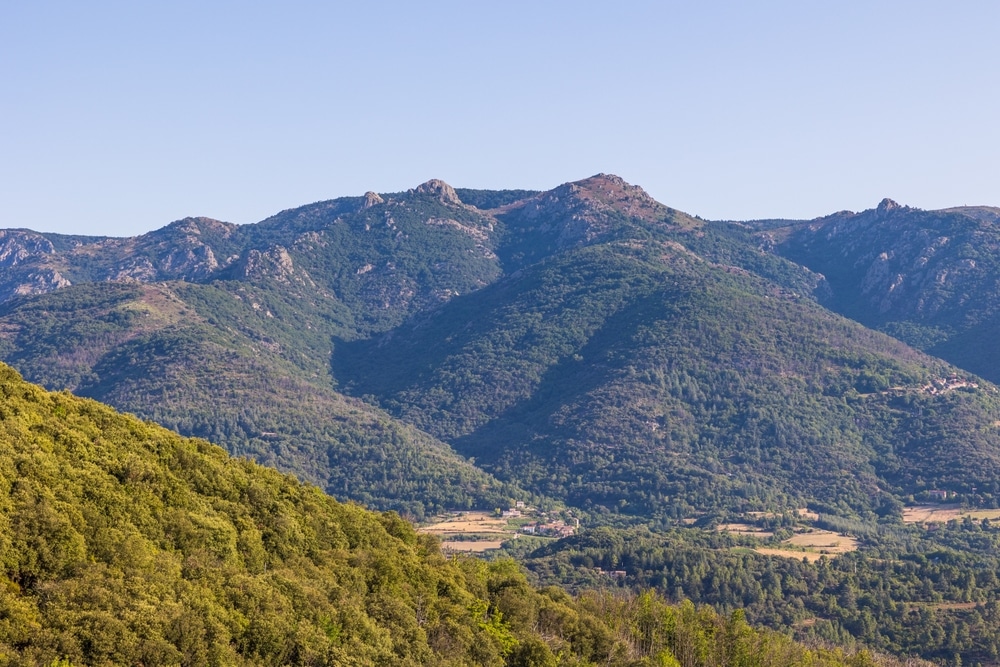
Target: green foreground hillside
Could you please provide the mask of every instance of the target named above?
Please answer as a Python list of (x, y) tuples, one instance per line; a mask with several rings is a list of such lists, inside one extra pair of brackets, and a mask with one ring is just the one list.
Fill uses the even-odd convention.
[(233, 459), (206, 441), (187, 439), (94, 402), (30, 386), (4, 365), (0, 378), (0, 665), (279, 665), (708, 665), (871, 664), (871, 657), (805, 649), (780, 635), (750, 629), (739, 612), (727, 618), (689, 604), (672, 607), (654, 595), (628, 596), (590, 593), (574, 599), (558, 589), (533, 590), (511, 561), (449, 560), (394, 513), (375, 514), (354, 505), (341, 505), (315, 488), (246, 460)]

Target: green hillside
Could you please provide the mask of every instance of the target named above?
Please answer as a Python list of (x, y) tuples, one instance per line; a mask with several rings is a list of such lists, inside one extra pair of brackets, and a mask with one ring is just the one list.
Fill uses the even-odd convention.
[(4, 365), (0, 371), (0, 663), (9, 665), (623, 665), (868, 665), (872, 657), (806, 649), (779, 635), (750, 629), (739, 613), (727, 618), (689, 604), (673, 608), (651, 593), (638, 597), (590, 593), (576, 600), (558, 589), (533, 590), (510, 561), (448, 560), (395, 514), (376, 515), (353, 505), (341, 505), (317, 489), (243, 459), (233, 459), (205, 441), (187, 439), (91, 401), (30, 386)]
[[(947, 489), (973, 505), (999, 503), (1000, 407), (995, 387), (830, 313), (815, 302), (845, 305), (845, 285), (880, 284), (862, 265), (806, 262), (829, 246), (818, 230), (849, 245), (842, 252), (873, 253), (890, 237), (870, 236), (880, 229), (903, 230), (915, 218), (939, 236), (949, 226), (963, 249), (991, 224), (990, 211), (925, 214), (887, 204), (875, 212), (837, 215), (813, 225), (711, 223), (670, 208), (616, 176), (600, 174), (544, 192), (459, 190), (434, 180), (406, 192), (323, 201), (282, 212), (255, 225), (235, 226), (198, 217), (134, 239), (94, 239), (13, 232), (3, 238), (18, 262), (0, 268), (0, 284), (23, 294), (0, 305), (0, 355), (35, 382), (89, 396), (314, 482), (331, 493), (419, 518), (444, 508), (494, 508), (534, 493), (592, 511), (666, 520), (719, 509), (781, 509), (809, 504), (831, 514), (896, 516), (900, 503), (933, 489)], [(937, 343), (974, 356), (970, 335), (988, 349), (990, 308), (961, 306), (983, 321)], [(940, 286), (922, 310), (954, 321), (958, 301), (969, 305), (972, 293), (948, 302), (949, 282), (929, 278), (920, 284)], [(901, 233), (885, 255), (910, 260), (932, 232)], [(47, 269), (74, 283), (43, 294), (52, 284), (21, 282)], [(926, 333), (938, 324), (915, 324), (905, 315), (870, 323), (892, 332), (907, 323)], [(958, 256), (943, 251), (926, 259), (950, 271)], [(971, 274), (979, 275), (991, 265), (981, 257)]]
[(1000, 401), (993, 386), (973, 382), (951, 367), (824, 310), (815, 303), (740, 269), (711, 263), (676, 243), (620, 241), (568, 250), (378, 338), (336, 345), (333, 372), (344, 387), (359, 395), (375, 395), (388, 411), (444, 440), (494, 474), (591, 511), (665, 517), (721, 508), (752, 510), (813, 506), (834, 514), (886, 513), (909, 495), (940, 486), (993, 503), (1000, 498), (996, 484), (1000, 470)]
[(522, 493), (506, 487), (455, 454), (447, 445), (357, 400), (344, 397), (331, 389), (327, 366), (329, 325), (318, 309), (296, 308), (287, 292), (231, 282), (209, 284), (165, 283), (149, 285), (113, 283), (84, 284), (0, 306), (0, 315), (7, 337), (0, 342), (1, 354), (31, 379), (103, 401), (186, 434), (208, 438), (226, 446), (230, 452), (291, 472), (341, 498), (350, 498), (378, 508), (393, 508), (416, 517), (444, 508), (479, 507), (491, 509)]

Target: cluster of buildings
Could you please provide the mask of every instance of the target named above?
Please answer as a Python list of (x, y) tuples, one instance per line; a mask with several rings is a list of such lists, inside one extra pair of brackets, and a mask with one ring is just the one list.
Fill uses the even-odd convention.
[(509, 519), (518, 519), (524, 517), (536, 518), (539, 520), (520, 526), (520, 532), (524, 534), (553, 537), (565, 537), (573, 535), (579, 527), (579, 519), (571, 519), (573, 526), (562, 520), (547, 521), (544, 513), (539, 513), (534, 507), (527, 507), (523, 501), (516, 501), (514, 508), (502, 511), (502, 518)]
[(560, 520), (556, 520), (548, 523), (537, 522), (524, 525), (521, 529), (523, 533), (535, 535), (558, 537), (567, 537), (574, 534), (578, 525), (578, 520), (576, 520), (577, 526), (571, 526)]

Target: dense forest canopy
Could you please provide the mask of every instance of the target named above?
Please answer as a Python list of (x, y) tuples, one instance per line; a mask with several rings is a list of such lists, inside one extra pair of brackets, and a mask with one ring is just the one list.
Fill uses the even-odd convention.
[(869, 664), (870, 656), (805, 648), (776, 633), (751, 629), (739, 613), (723, 616), (691, 604), (672, 606), (651, 592), (637, 596), (590, 593), (574, 599), (558, 588), (533, 589), (512, 560), (444, 559), (433, 539), (421, 537), (395, 513), (375, 514), (356, 505), (339, 503), (314, 488), (244, 459), (234, 459), (206, 441), (191, 440), (93, 402), (31, 386), (5, 365), (0, 371), (0, 659), (8, 665), (259, 665), (702, 665)]

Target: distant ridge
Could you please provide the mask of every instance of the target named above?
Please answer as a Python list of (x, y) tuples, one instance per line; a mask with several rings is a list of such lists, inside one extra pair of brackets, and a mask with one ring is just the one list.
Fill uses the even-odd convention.
[[(874, 234), (899, 225), (898, 254), (930, 247), (904, 227), (913, 218), (968, 229), (968, 246), (989, 255), (990, 209), (930, 214), (885, 201), (873, 210), (784, 225), (710, 222), (676, 211), (615, 175), (599, 174), (542, 192), (469, 190), (434, 179), (404, 192), (347, 197), (289, 209), (250, 226), (191, 217), (135, 239), (95, 239), (6, 231), (7, 264), (0, 258), (0, 293), (11, 296), (0, 308), (0, 355), (34, 381), (95, 398), (314, 482), (330, 493), (419, 518), (443, 509), (505, 507), (516, 499), (569, 504), (595, 516), (618, 514), (667, 522), (705, 512), (778, 510), (809, 505), (831, 515), (891, 516), (905, 499), (944, 487), (972, 505), (1000, 501), (1000, 438), (997, 388), (968, 373), (830, 313), (824, 305), (866, 322), (852, 305), (852, 279), (886, 289), (877, 270), (840, 269), (824, 248), (841, 241), (847, 255), (880, 247)], [(981, 312), (949, 290), (930, 290), (922, 312)], [(946, 269), (975, 275), (994, 260), (982, 257), (965, 270), (964, 255)], [(906, 339), (897, 319), (869, 323)]]

